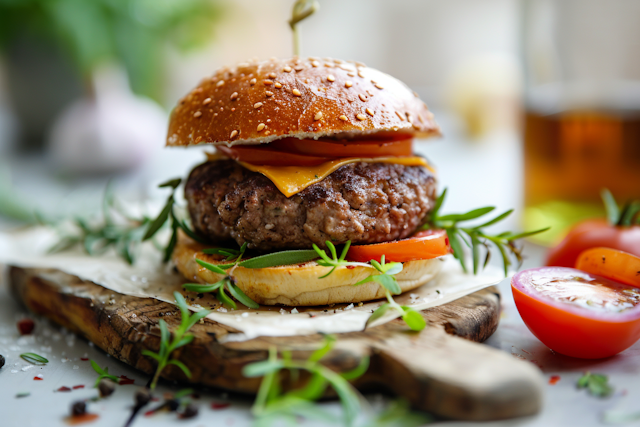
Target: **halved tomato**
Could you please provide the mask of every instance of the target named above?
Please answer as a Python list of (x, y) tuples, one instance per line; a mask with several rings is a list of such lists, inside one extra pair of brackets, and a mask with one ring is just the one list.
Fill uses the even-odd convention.
[(564, 355), (580, 358), (594, 359), (612, 356), (628, 348), (640, 339), (640, 289), (576, 269), (561, 267), (542, 267), (522, 271), (516, 274), (511, 281), (513, 296), (521, 317), (529, 329), (540, 341), (553, 350)]
[(376, 244), (362, 245), (356, 245), (350, 247), (346, 258), (351, 261), (362, 262), (367, 262), (371, 260), (375, 260), (380, 261), (383, 254), (387, 262), (404, 262), (423, 259), (430, 259), (446, 255), (451, 253), (449, 242), (446, 231), (442, 230), (426, 230), (406, 239)]
[(609, 248), (599, 247), (587, 250), (581, 253), (576, 263), (576, 268), (589, 273), (599, 275), (629, 285), (640, 288), (640, 257), (621, 251)]

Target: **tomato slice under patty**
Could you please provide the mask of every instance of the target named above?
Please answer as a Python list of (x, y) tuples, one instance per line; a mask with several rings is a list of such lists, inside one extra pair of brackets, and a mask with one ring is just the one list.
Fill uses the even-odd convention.
[(628, 348), (640, 339), (640, 289), (600, 276), (572, 268), (560, 267), (542, 267), (522, 271), (516, 274), (511, 282), (515, 303), (524, 322), (533, 334), (548, 347), (559, 353), (573, 357), (591, 359), (610, 357)]
[(579, 256), (575, 268), (592, 274), (596, 274), (629, 285), (640, 288), (640, 257), (621, 251), (609, 248), (599, 247), (584, 251)]
[(389, 157), (412, 156), (412, 139), (392, 140), (368, 140), (342, 141), (325, 139), (321, 140), (288, 138), (261, 145), (239, 145), (231, 147), (220, 146), (216, 149), (231, 158), (256, 165), (283, 166), (316, 166), (337, 158), (357, 157), (364, 158)]
[(404, 262), (425, 259), (430, 259), (446, 255), (451, 252), (446, 231), (442, 230), (426, 230), (406, 239), (376, 244), (362, 245), (356, 245), (350, 247), (346, 258), (351, 261), (362, 262), (367, 262), (371, 260), (375, 260), (380, 261), (383, 254), (387, 262)]

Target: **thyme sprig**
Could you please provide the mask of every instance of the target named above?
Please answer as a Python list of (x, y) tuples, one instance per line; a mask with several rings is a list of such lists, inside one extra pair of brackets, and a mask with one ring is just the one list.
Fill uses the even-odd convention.
[(601, 197), (605, 206), (608, 221), (612, 226), (627, 227), (635, 225), (640, 225), (640, 200), (630, 200), (620, 209), (618, 204), (612, 194), (608, 189), (603, 189), (601, 193)]
[(244, 255), (247, 248), (247, 242), (244, 242), (240, 248), (241, 249), (225, 248), (208, 248), (201, 251), (206, 254), (213, 254), (227, 257), (224, 259), (227, 261), (235, 260), (230, 266), (236, 265), (240, 262)]
[(94, 387), (98, 387), (98, 385), (102, 379), (107, 378), (115, 382), (116, 383), (118, 383), (119, 379), (119, 378), (115, 376), (108, 373), (108, 367), (102, 368), (94, 361), (90, 360), (91, 365), (95, 372), (99, 374), (99, 375), (94, 385)]
[(225, 287), (231, 295), (247, 307), (255, 309), (259, 308), (259, 305), (247, 296), (235, 283), (233, 278), (224, 270), (219, 266), (204, 261), (196, 258), (196, 262), (201, 266), (215, 273), (224, 275), (223, 279), (213, 284), (206, 284), (188, 283), (183, 285), (183, 288), (188, 291), (201, 293), (212, 292), (216, 292), (216, 296), (219, 301), (225, 305), (233, 309), (238, 308), (233, 300), (225, 294)]
[(334, 244), (329, 241), (325, 242), (331, 254), (332, 258), (328, 257), (325, 250), (320, 249), (316, 244), (313, 244), (313, 249), (321, 259), (317, 261), (318, 265), (326, 267), (332, 267), (330, 271), (319, 278), (321, 279), (326, 277), (334, 272), (337, 267), (355, 265), (356, 263), (345, 261), (346, 256), (351, 244), (350, 240), (346, 242), (339, 258)]
[(522, 248), (517, 245), (516, 241), (522, 238), (541, 233), (549, 229), (549, 227), (532, 231), (514, 233), (509, 231), (497, 234), (487, 234), (484, 229), (501, 221), (508, 217), (514, 210), (509, 210), (485, 222), (475, 226), (462, 226), (461, 224), (484, 216), (495, 210), (495, 207), (484, 207), (472, 210), (462, 214), (453, 214), (441, 215), (440, 210), (446, 197), (447, 189), (445, 189), (436, 200), (434, 208), (429, 214), (422, 229), (444, 229), (448, 236), (453, 255), (459, 262), (464, 272), (468, 272), (467, 262), (463, 245), (469, 247), (472, 255), (473, 273), (477, 274), (479, 270), (482, 247), (486, 250), (482, 267), (486, 267), (491, 257), (490, 245), (496, 246), (502, 258), (505, 277), (508, 273), (509, 267), (513, 265), (512, 257), (517, 261), (519, 267), (522, 262)]
[(186, 332), (201, 319), (208, 315), (210, 312), (206, 310), (201, 310), (195, 313), (191, 313), (183, 296), (179, 292), (174, 292), (174, 297), (181, 313), (181, 325), (171, 334), (166, 323), (162, 318), (159, 323), (161, 333), (160, 348), (158, 353), (147, 350), (142, 351), (143, 355), (153, 358), (157, 363), (156, 371), (150, 384), (150, 389), (154, 390), (161, 374), (165, 367), (169, 365), (174, 365), (181, 369), (187, 377), (191, 378), (191, 373), (187, 366), (177, 359), (170, 359), (173, 352), (177, 349), (188, 344), (193, 341), (195, 336)]
[[(278, 358), (278, 353), (275, 347), (270, 347), (268, 360), (253, 363), (244, 367), (243, 372), (244, 377), (263, 377), (256, 399), (252, 408), (253, 415), (258, 418), (260, 425), (265, 425), (283, 418), (295, 422), (298, 416), (321, 418), (327, 421), (334, 421), (330, 415), (323, 412), (312, 404), (323, 396), (328, 387), (332, 387), (339, 397), (343, 410), (343, 418), (345, 425), (352, 425), (360, 409), (360, 398), (358, 392), (349, 382), (360, 377), (367, 371), (369, 364), (369, 357), (363, 357), (358, 367), (353, 370), (342, 373), (336, 373), (319, 362), (331, 351), (335, 344), (335, 337), (327, 335), (323, 346), (315, 351), (306, 361), (293, 360), (290, 352), (282, 352), (282, 358)], [(283, 392), (282, 373), (287, 370), (296, 376), (298, 371), (304, 370), (312, 375), (304, 387), (287, 392)]]

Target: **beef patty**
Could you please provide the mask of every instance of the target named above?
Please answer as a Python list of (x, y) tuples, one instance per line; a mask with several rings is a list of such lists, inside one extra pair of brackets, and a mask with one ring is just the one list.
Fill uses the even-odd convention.
[(247, 241), (248, 248), (262, 251), (303, 248), (311, 248), (313, 243), (324, 248), (326, 239), (338, 244), (351, 240), (352, 244), (366, 244), (390, 241), (407, 237), (413, 233), (433, 207), (436, 195), (436, 181), (434, 175), (424, 167), (382, 163), (354, 163), (343, 166), (324, 179), (289, 198), (283, 195), (269, 179), (258, 173), (247, 170), (231, 159), (207, 162), (196, 167), (191, 173), (185, 188), (185, 193), (191, 218), (196, 232), (215, 241), (233, 239), (240, 245)]

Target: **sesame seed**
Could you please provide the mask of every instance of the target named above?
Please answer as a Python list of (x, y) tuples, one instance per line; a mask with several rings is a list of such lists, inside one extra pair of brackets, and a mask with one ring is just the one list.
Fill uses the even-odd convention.
[(329, 82), (333, 82), (335, 81), (335, 77), (333, 75), (329, 74), (328, 76), (327, 74), (327, 79)]
[(371, 116), (374, 116), (374, 111), (369, 108), (368, 108), (364, 111), (367, 111), (365, 112)]
[(266, 91), (265, 93), (267, 97), (269, 97), (273, 95), (273, 92), (269, 91)]
[(264, 135), (266, 136), (270, 135), (270, 131), (266, 130), (268, 131), (265, 131)]
[(208, 104), (212, 101), (211, 98), (207, 98), (203, 100), (203, 105), (207, 105)]
[(345, 87), (348, 88), (352, 87), (352, 85), (353, 85), (351, 81), (346, 81), (345, 83)]
[(404, 117), (397, 111), (395, 111), (395, 113), (400, 120), (403, 121), (404, 121)]
[(252, 85), (256, 84), (257, 81), (256, 78), (252, 78), (249, 82), (251, 86)]
[(293, 89), (292, 91), (293, 95), (297, 96), (301, 96), (301, 92), (297, 89)]
[(266, 126), (264, 123), (260, 123), (257, 127), (257, 131), (259, 132), (263, 130)]
[(297, 71), (301, 71), (305, 68), (304, 67), (300, 65), (293, 68)]
[(276, 74), (272, 72), (268, 74), (268, 76), (273, 79), (276, 78)]
[(343, 62), (342, 60), (338, 59), (334, 59), (334, 61), (333, 59), (334, 63), (338, 64), (342, 64)]
[(364, 102), (368, 99), (366, 97), (365, 95), (361, 93), (361, 94), (358, 95), (360, 100)]
[(196, 118), (198, 118), (202, 116), (202, 112), (200, 111), (196, 111), (193, 116)]
[(341, 115), (339, 118), (344, 121), (348, 121), (348, 117), (344, 115)]
[(330, 63), (325, 63), (324, 66), (328, 68), (330, 68), (334, 67), (334, 65)]
[(264, 80), (264, 84), (267, 85), (272, 85), (273, 83), (273, 81), (271, 80)]
[(317, 121), (322, 119), (323, 115), (323, 113), (319, 111), (315, 114), (314, 119), (315, 120)]
[(355, 77), (356, 75), (356, 73), (354, 72), (348, 72), (347, 75), (351, 77)]
[(357, 114), (356, 117), (358, 120), (362, 121), (366, 119), (366, 116), (363, 114)]
[(276, 82), (274, 86), (277, 88), (281, 88), (282, 86), (282, 84), (278, 82)]
[(292, 71), (292, 68), (288, 66), (285, 66), (283, 69), (283, 71), (288, 73)]
[(361, 70), (358, 70), (358, 73), (357, 73), (359, 77), (364, 78), (364, 75)]
[(219, 80), (216, 85), (216, 87), (220, 87), (224, 85), (225, 84), (224, 80)]
[(262, 102), (258, 102), (254, 104), (254, 108), (256, 109), (259, 109), (263, 104)]
[(379, 83), (375, 83), (374, 86), (379, 89), (383, 89), (384, 87)]
[(313, 62), (311, 63), (313, 67), (319, 67), (320, 65), (320, 63), (319, 62), (314, 60), (315, 61), (311, 61)]
[(232, 139), (236, 137), (239, 133), (237, 130), (233, 130), (230, 135), (230, 139)]
[(230, 99), (232, 100), (236, 100), (238, 98), (238, 94), (239, 93), (235, 92), (231, 94)]

